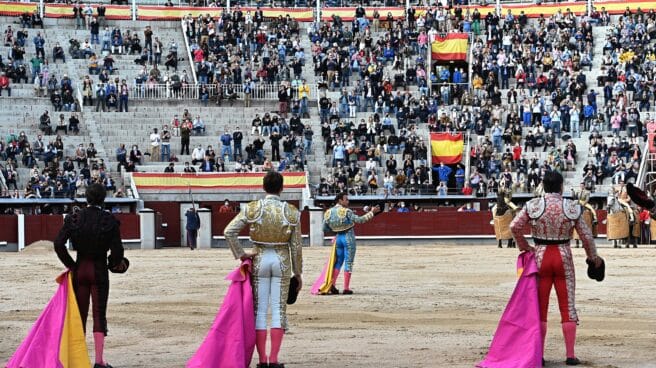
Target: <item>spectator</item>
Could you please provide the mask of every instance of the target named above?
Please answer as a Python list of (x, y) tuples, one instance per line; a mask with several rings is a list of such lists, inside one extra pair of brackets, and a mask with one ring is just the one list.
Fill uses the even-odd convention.
[(150, 141), (150, 145), (151, 149), (150, 156), (151, 161), (157, 161), (161, 159), (161, 148), (160, 150), (162, 140), (157, 128), (153, 128), (152, 132), (149, 137)]
[(3, 90), (7, 90), (9, 98), (10, 96), (11, 98), (11, 90), (10, 81), (6, 74), (7, 73), (2, 72), (1, 74), (0, 72), (0, 96), (2, 96), (2, 92)]

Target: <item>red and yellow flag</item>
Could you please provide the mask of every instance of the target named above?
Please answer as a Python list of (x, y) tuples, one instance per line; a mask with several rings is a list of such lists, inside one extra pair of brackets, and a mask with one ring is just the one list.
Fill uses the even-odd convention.
[[(195, 174), (177, 173), (132, 173), (132, 179), (138, 190), (185, 190), (190, 189), (194, 190), (198, 189), (231, 190), (262, 190), (262, 180), (265, 174), (264, 172), (254, 173), (227, 173), (199, 173)], [(305, 172), (287, 172), (283, 173), (285, 189), (301, 189), (306, 187), (306, 176)]]
[(461, 162), (464, 145), (463, 137), (462, 133), (453, 134), (449, 133), (430, 133), (432, 161), (433, 164), (437, 164), (441, 163), (448, 164), (456, 164)]
[(443, 37), (437, 35), (431, 46), (432, 54), (432, 61), (466, 61), (467, 57), (468, 37), (467, 33), (448, 33)]

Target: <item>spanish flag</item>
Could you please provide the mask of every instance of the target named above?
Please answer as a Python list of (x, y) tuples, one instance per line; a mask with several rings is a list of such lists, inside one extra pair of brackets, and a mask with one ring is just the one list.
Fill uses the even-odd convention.
[(467, 33), (448, 33), (445, 35), (437, 35), (431, 46), (432, 54), (432, 61), (467, 61), (468, 36)]
[(462, 133), (453, 134), (449, 133), (430, 133), (432, 160), (433, 165), (441, 163), (447, 164), (456, 164), (461, 162), (464, 145), (463, 137)]
[[(265, 174), (264, 172), (254, 173), (236, 173), (222, 172), (220, 173), (198, 173), (194, 174), (184, 173), (132, 173), (132, 179), (138, 190), (159, 190), (202, 189), (207, 190), (211, 189), (218, 190), (260, 190), (262, 187), (262, 180)], [(305, 188), (306, 184), (306, 172), (287, 172), (283, 173), (285, 189), (293, 189)]]
[(56, 279), (59, 284), (57, 291), (32, 327), (27, 336), (8, 362), (5, 368), (78, 368), (91, 366), (87, 351), (87, 347), (80, 314), (72, 284), (72, 276), (68, 270)]

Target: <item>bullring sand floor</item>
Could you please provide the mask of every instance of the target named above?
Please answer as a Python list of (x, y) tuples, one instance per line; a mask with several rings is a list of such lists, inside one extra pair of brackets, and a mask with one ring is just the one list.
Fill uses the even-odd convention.
[[(329, 248), (305, 248), (304, 288), (296, 304), (288, 308), (291, 328), (283, 344), (281, 359), (289, 367), (473, 367), (485, 354), (503, 309), (514, 287), (517, 250), (478, 245), (427, 244), (420, 246), (359, 246), (352, 283), (356, 294), (351, 296), (311, 296), (307, 290), (324, 265)], [(112, 276), (108, 317), (110, 325), (105, 358), (117, 368), (181, 368), (199, 345), (211, 324), (228, 284), (223, 277), (238, 265), (227, 249), (192, 251), (187, 249), (167, 249), (154, 251), (131, 250), (126, 252), (132, 263), (128, 274)], [(607, 279), (600, 283), (586, 278), (583, 249), (575, 249), (577, 272), (577, 305), (581, 320), (576, 351), (587, 367), (656, 367), (656, 284), (654, 276), (656, 248), (612, 249), (602, 240), (600, 252), (607, 262)], [(55, 290), (54, 278), (63, 269), (48, 243), (31, 245), (22, 253), (0, 253), (0, 365), (7, 361)], [(547, 367), (564, 367), (564, 350), (553, 292), (546, 353)], [(87, 334), (88, 343), (92, 347), (91, 335)]]

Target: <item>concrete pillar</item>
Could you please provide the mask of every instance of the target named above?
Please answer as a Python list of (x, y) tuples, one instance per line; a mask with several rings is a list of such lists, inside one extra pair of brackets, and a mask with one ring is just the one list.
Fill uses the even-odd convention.
[(309, 209), (310, 213), (309, 223), (310, 228), (309, 230), (310, 246), (324, 246), (323, 217), (324, 209), (317, 207), (313, 207)]
[(156, 223), (155, 218), (155, 211), (146, 208), (139, 211), (140, 223), (141, 249), (156, 249), (156, 231), (155, 227)]
[(201, 226), (198, 232), (197, 245), (198, 249), (210, 249), (212, 242), (212, 213), (210, 209), (204, 208), (196, 209), (200, 219)]
[(25, 241), (25, 219), (24, 214), (21, 213), (17, 215), (18, 217), (17, 225), (18, 229), (18, 250), (19, 252), (23, 250), (26, 246)]

